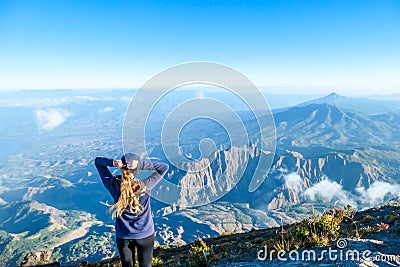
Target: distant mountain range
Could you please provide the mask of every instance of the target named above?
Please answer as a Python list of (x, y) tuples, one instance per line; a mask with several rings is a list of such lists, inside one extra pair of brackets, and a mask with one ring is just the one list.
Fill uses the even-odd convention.
[[(387, 96), (376, 97), (376, 99), (366, 98), (352, 98), (343, 96), (333, 92), (333, 93), (323, 97), (304, 102), (295, 106), (296, 107), (303, 107), (307, 106), (311, 104), (327, 104), (333, 106), (335, 106), (340, 109), (353, 112), (366, 114), (373, 115), (391, 112), (399, 114), (400, 112), (399, 104), (400, 100), (397, 95)], [(275, 113), (283, 111), (288, 109), (292, 107), (289, 107), (281, 109), (275, 110)]]
[[(259, 189), (252, 193), (247, 190), (254, 170), (254, 165), (261, 153), (258, 147), (235, 147), (235, 154), (229, 145), (220, 147), (215, 153), (217, 161), (202, 175), (196, 175), (177, 170), (171, 166), (167, 179), (190, 188), (191, 182), (204, 183), (205, 177), (216, 180), (219, 167), (228, 172), (226, 177), (234, 177), (238, 171), (244, 171), (244, 176), (236, 185), (227, 180), (225, 185), (233, 187), (231, 191), (217, 202), (195, 208), (182, 208), (163, 204), (153, 199), (152, 203), (157, 234), (156, 239), (159, 244), (180, 245), (193, 241), (198, 237), (207, 237), (230, 232), (241, 232), (259, 228), (273, 227), (305, 218), (314, 211), (320, 211), (338, 205), (352, 204), (360, 209), (381, 204), (391, 198), (400, 194), (400, 100), (349, 98), (332, 93), (327, 96), (290, 107), (273, 111), (276, 129), (277, 147), (268, 176)], [(50, 93), (46, 95), (38, 91), (0, 97), (0, 135), (7, 151), (2, 151), (3, 159), (0, 164), (0, 262), (7, 266), (14, 266), (30, 250), (51, 249), (56, 257), (63, 263), (75, 264), (85, 260), (95, 261), (115, 255), (113, 235), (113, 222), (100, 201), (112, 201), (100, 182), (93, 164), (95, 156), (120, 157), (122, 153), (121, 144), (121, 131), (124, 113), (132, 92), (98, 92), (89, 94), (72, 91)], [(199, 138), (209, 137), (219, 144), (226, 144), (227, 138), (226, 133), (218, 131), (204, 122), (184, 132), (191, 138), (186, 139), (186, 152), (196, 154)], [(181, 100), (196, 96), (195, 92), (185, 92), (183, 96), (169, 99), (163, 108), (163, 112)], [(250, 131), (256, 131), (255, 120), (244, 111), (238, 112)], [(183, 204), (190, 198), (196, 197), (196, 189), (191, 189), (181, 192), (178, 204)], [(152, 153), (159, 157), (163, 155), (158, 144), (154, 142)], [(226, 157), (234, 162), (231, 169), (224, 169)], [(83, 244), (90, 249), (91, 253), (85, 254)], [(24, 104), (24, 97), (32, 102)], [(155, 187), (152, 194), (158, 194)], [(249, 167), (243, 170), (247, 162)]]
[(305, 147), (313, 145), (325, 146), (335, 148), (347, 148), (377, 146), (384, 146), (395, 147), (400, 145), (400, 129), (397, 124), (400, 119), (400, 114), (392, 113), (391, 112), (373, 115), (351, 111), (348, 109), (339, 107), (335, 105), (324, 103), (319, 104), (311, 103), (312, 104), (297, 106), (289, 109), (283, 112), (275, 113), (274, 117), (277, 129), (278, 137), (278, 142), (284, 147), (290, 146)]

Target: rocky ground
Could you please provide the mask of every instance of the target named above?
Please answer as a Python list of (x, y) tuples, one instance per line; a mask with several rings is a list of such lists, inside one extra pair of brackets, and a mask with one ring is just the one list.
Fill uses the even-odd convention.
[[(331, 240), (325, 245), (316, 246), (278, 252), (280, 239), (284, 240), (284, 235), (290, 235), (292, 230), (298, 226), (312, 221), (308, 220), (284, 226), (260, 230), (254, 230), (244, 233), (222, 235), (197, 241), (189, 244), (177, 247), (170, 247), (162, 246), (155, 249), (154, 254), (155, 260), (153, 266), (400, 266), (400, 206), (398, 202), (391, 202), (384, 206), (356, 212), (351, 217), (343, 220), (340, 225), (340, 230), (336, 240)], [(93, 264), (85, 262), (79, 266), (120, 266), (119, 257)], [(275, 241), (275, 251), (265, 245)]]

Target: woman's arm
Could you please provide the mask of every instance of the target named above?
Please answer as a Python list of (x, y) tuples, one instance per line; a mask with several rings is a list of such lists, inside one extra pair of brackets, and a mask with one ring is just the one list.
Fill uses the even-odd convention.
[(146, 185), (146, 189), (149, 190), (153, 189), (161, 180), (162, 178), (166, 173), (168, 171), (169, 165), (161, 162), (154, 162), (140, 161), (138, 165), (138, 170), (152, 170), (155, 172), (143, 180), (144, 184)]
[(103, 157), (96, 157), (95, 161), (95, 165), (97, 169), (102, 181), (104, 186), (109, 190), (112, 182), (113, 176), (108, 168), (109, 167), (118, 167), (120, 164), (122, 167), (122, 162), (117, 160), (112, 159)]

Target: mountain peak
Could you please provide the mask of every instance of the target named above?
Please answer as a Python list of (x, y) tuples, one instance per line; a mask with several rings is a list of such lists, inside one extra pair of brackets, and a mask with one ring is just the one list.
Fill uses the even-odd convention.
[(331, 103), (336, 101), (338, 100), (342, 100), (346, 99), (346, 97), (335, 92), (331, 92), (330, 94), (326, 96), (316, 100), (319, 100), (321, 102)]
[(344, 96), (339, 94), (335, 92), (331, 92), (331, 93), (325, 96), (312, 100), (301, 103), (294, 107), (304, 107), (313, 104), (320, 104), (334, 106), (342, 110), (349, 111), (357, 113), (366, 114), (372, 115), (383, 114), (390, 112), (397, 114), (399, 114), (399, 110), (398, 103), (395, 101), (392, 102), (375, 100), (367, 98), (357, 98)]
[(338, 94), (335, 92), (331, 92), (330, 94), (325, 97), (328, 98), (335, 98), (344, 97), (342, 95)]
[(320, 98), (315, 99), (310, 101), (304, 102), (296, 106), (297, 107), (304, 107), (313, 104), (326, 104), (336, 106), (341, 106), (344, 104), (346, 107), (349, 103), (350, 102), (354, 100), (349, 98), (341, 95), (335, 92), (331, 92), (330, 94)]

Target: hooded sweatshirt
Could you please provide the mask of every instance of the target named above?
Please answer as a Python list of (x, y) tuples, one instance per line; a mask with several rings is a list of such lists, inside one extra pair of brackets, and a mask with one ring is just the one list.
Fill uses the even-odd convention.
[[(168, 170), (169, 165), (159, 162), (154, 162), (138, 161), (138, 170), (154, 170), (153, 174), (143, 180), (143, 182), (146, 186), (146, 193), (138, 199), (143, 210), (139, 213), (132, 213), (128, 210), (124, 211), (121, 216), (116, 218), (116, 223), (115, 227), (116, 231), (116, 236), (121, 239), (139, 239), (148, 237), (154, 233), (154, 224), (151, 212), (150, 197), (151, 190), (162, 178)], [(121, 181), (118, 176), (114, 177), (111, 173), (108, 167), (113, 167), (113, 159), (102, 157), (97, 157), (95, 160), (95, 164), (105, 188), (109, 191), (114, 200), (114, 203), (118, 202), (120, 191), (120, 187)]]

